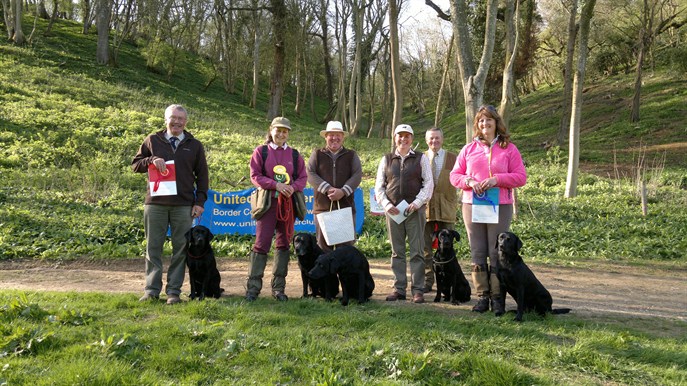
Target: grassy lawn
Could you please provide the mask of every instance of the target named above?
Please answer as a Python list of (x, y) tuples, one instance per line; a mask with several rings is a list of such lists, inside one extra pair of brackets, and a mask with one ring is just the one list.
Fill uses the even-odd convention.
[(524, 323), (515, 323), (509, 315), (502, 318), (471, 313), (468, 308), (441, 308), (408, 304), (388, 305), (376, 302), (345, 307), (318, 300), (293, 300), (283, 304), (265, 298), (249, 305), (234, 297), (202, 302), (188, 302), (172, 307), (159, 303), (140, 304), (135, 296), (89, 293), (44, 293), (0, 291), (0, 330), (0, 384), (70, 385), (75, 384), (117, 385), (123, 384), (292, 384), (342, 385), (365, 384), (456, 384), (485, 385), (628, 384), (677, 385), (687, 383), (687, 337), (684, 322), (662, 319), (650, 322), (655, 333), (646, 331), (646, 319), (604, 321), (603, 316), (582, 318), (574, 315), (540, 318), (527, 314)]

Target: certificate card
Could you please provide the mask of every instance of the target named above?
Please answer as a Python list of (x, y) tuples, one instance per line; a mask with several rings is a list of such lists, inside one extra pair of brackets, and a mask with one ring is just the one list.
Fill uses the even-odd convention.
[(497, 224), (499, 219), (499, 188), (489, 188), (487, 191), (480, 195), (473, 192), (472, 219), (472, 223), (482, 223)]
[(406, 211), (409, 205), (405, 200), (403, 200), (395, 207), (399, 210), (399, 214), (395, 215), (393, 215), (389, 214), (390, 217), (398, 224), (402, 223), (407, 218)]
[(149, 181), (149, 190), (151, 196), (162, 196), (177, 195), (176, 175), (174, 161), (166, 161), (166, 171), (164, 174), (159, 172), (153, 163), (148, 166)]

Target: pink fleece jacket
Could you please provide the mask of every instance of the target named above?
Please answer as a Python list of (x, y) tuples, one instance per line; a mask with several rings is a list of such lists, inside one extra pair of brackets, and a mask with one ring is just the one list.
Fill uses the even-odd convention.
[[(490, 177), (490, 171), (492, 176), (496, 176), (497, 180), (496, 186), (500, 188), (499, 204), (513, 204), (513, 198), (512, 190), (525, 184), (527, 179), (525, 167), (520, 154), (515, 145), (511, 143), (504, 149), (494, 143), (492, 147), (482, 144), (478, 139), (465, 145), (458, 155), (456, 162), (450, 174), (450, 181), (452, 185), (463, 190), (462, 203), (472, 203), (473, 192), (466, 182), (469, 177), (478, 182)], [(491, 151), (491, 161), (489, 156)]]

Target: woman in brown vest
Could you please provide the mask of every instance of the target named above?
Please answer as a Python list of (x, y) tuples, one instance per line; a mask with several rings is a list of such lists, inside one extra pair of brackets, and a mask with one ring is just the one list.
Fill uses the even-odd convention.
[(406, 124), (401, 124), (394, 129), (395, 151), (386, 155), (380, 160), (375, 185), (375, 199), (385, 209), (387, 228), (392, 247), (391, 266), (394, 276), (394, 290), (385, 300), (390, 301), (405, 300), (408, 283), (406, 271), (406, 238), (409, 246), (409, 256), (411, 276), (411, 291), (414, 303), (424, 303), (425, 272), (424, 249), (425, 205), (431, 197), (434, 186), (429, 161), (423, 154), (415, 152), (411, 149), (414, 135), (412, 128)]

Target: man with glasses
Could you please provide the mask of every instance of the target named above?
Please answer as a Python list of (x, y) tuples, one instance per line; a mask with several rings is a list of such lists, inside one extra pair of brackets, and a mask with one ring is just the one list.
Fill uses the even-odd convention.
[(187, 112), (181, 105), (172, 104), (165, 111), (165, 120), (166, 128), (146, 137), (133, 160), (132, 165), (133, 171), (138, 173), (157, 172), (165, 177), (173, 173), (175, 177), (176, 193), (170, 192), (166, 195), (155, 194), (155, 182), (149, 181), (144, 208), (144, 224), (146, 243), (146, 281), (145, 292), (140, 301), (158, 300), (162, 289), (162, 255), (168, 229), (171, 228), (172, 257), (167, 274), (167, 284), (165, 290), (167, 297), (167, 304), (175, 304), (180, 302), (181, 289), (185, 274), (186, 241), (185, 234), (191, 228), (193, 219), (201, 216), (204, 210), (204, 204), (207, 199), (209, 184), (208, 169), (203, 145), (186, 130)]

